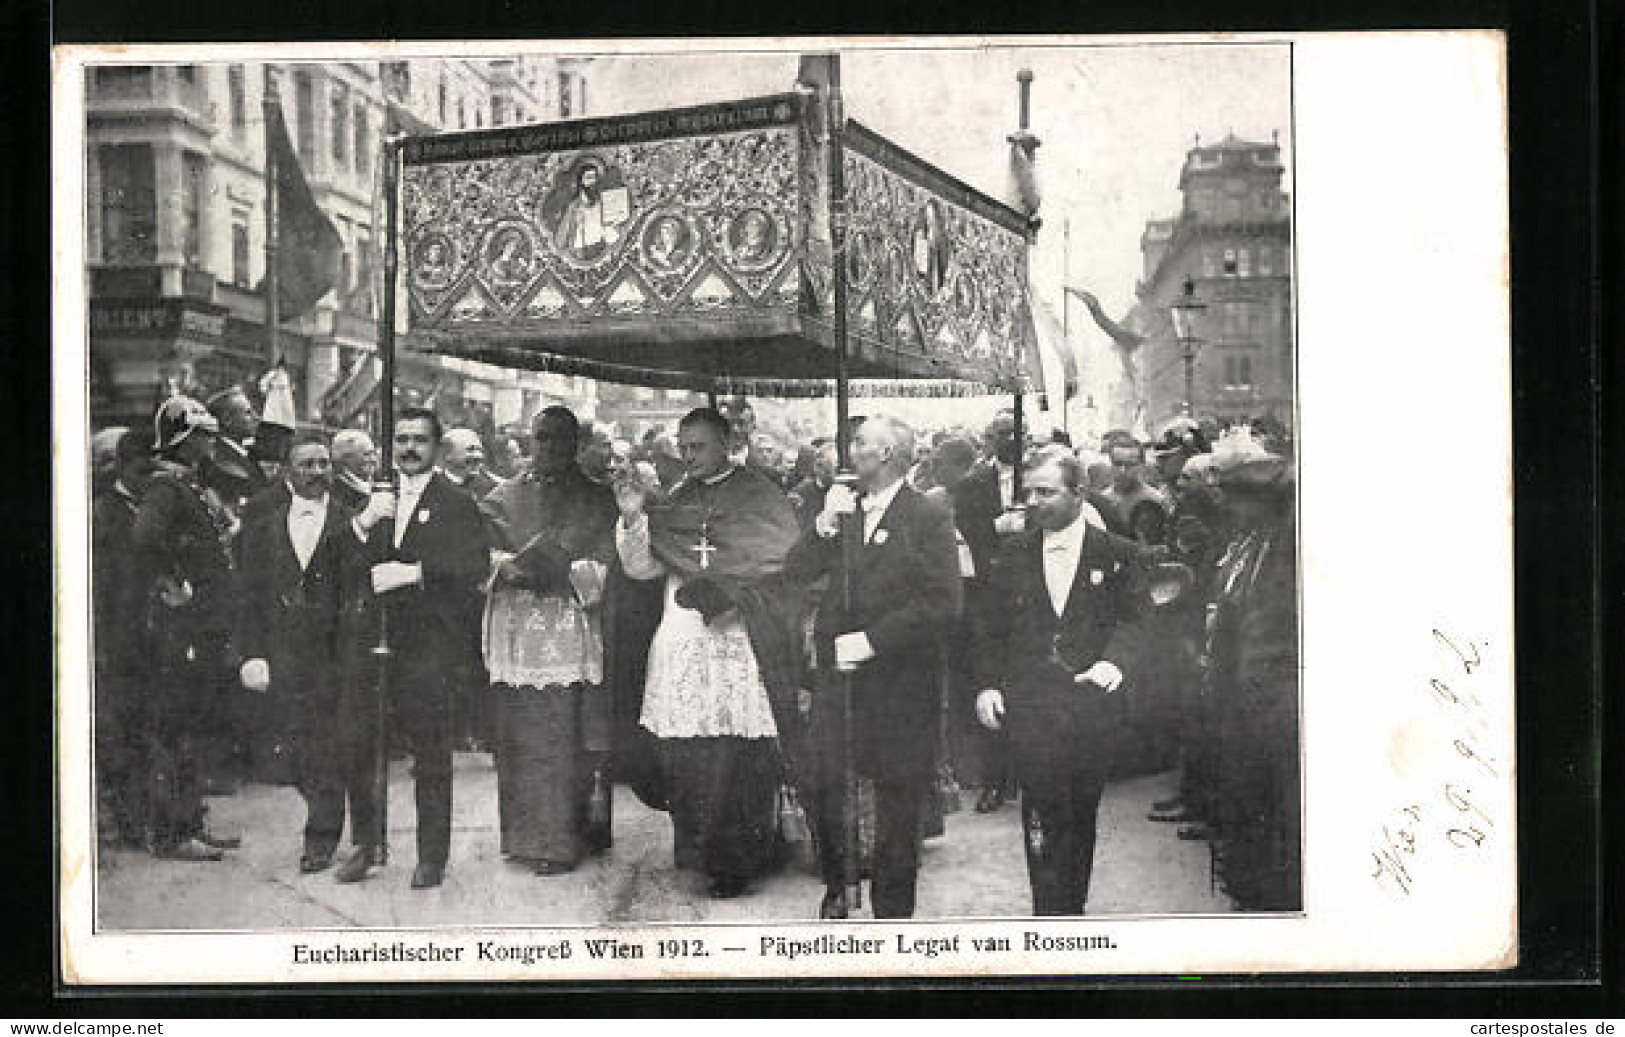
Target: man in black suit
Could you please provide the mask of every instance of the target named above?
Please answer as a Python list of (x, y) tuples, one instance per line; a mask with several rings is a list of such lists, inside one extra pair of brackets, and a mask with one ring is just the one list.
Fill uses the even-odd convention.
[(1098, 804), (1111, 764), (1111, 751), (1123, 728), (1122, 662), (1132, 656), (1129, 640), (1137, 610), (1138, 546), (1085, 521), (1085, 472), (1075, 456), (1063, 451), (1043, 454), (1026, 473), (1025, 492), (1032, 527), (1012, 539), (990, 577), (989, 606), (980, 613), (974, 652), (981, 689), (975, 704), (980, 721), (991, 730), (1008, 726), (1021, 792), (1026, 854), (1035, 915), (1076, 915), (1084, 912), (1093, 858)]
[(334, 435), (330, 449), (333, 470), (330, 489), (333, 500), (350, 515), (357, 514), (365, 508), (371, 496), (372, 484), (378, 465), (377, 449), (366, 432), (358, 429), (342, 429)]
[(220, 430), (215, 454), (204, 469), (205, 483), (215, 488), (227, 505), (238, 515), (249, 499), (273, 485), (260, 466), (253, 450), (254, 437), (261, 420), (244, 390), (234, 385), (209, 397), (206, 404), (210, 413), (215, 417)]
[[(1008, 533), (1011, 509), (1021, 502), (1014, 497), (1015, 469), (1019, 456), (1013, 416), (1001, 413), (988, 424), (983, 437), (984, 459), (971, 467), (965, 476), (948, 484), (954, 505), (955, 521), (970, 553), (975, 574), (966, 583), (966, 621), (985, 607), (987, 577), (1002, 540)], [(1013, 792), (1013, 767), (1007, 739), (1001, 731), (988, 731), (973, 720), (974, 705), (966, 696), (953, 701), (957, 729), (968, 733), (959, 743), (960, 781), (980, 787), (974, 809), (980, 813), (996, 812)]]
[(344, 827), (345, 800), (339, 720), (342, 596), (341, 581), (346, 551), (356, 550), (345, 513), (329, 500), (331, 462), (323, 436), (308, 432), (297, 437), (289, 451), (282, 503), (255, 508), (241, 533), (241, 606), (237, 642), (244, 659), (239, 676), (246, 689), (271, 697), (275, 705), (264, 713), (308, 808), (300, 870), (313, 873), (329, 867)]
[[(919, 858), (920, 815), (936, 769), (941, 679), (941, 640), (961, 608), (960, 569), (952, 515), (946, 502), (917, 493), (904, 479), (914, 459), (914, 435), (905, 424), (879, 416), (862, 423), (850, 450), (861, 496), (839, 483), (828, 490), (823, 510), (791, 554), (785, 570), (792, 579), (808, 582), (827, 572), (831, 581), (821, 600), (814, 628), (815, 656), (821, 677), (811, 716), (816, 767), (814, 806), (826, 892), (819, 914), (825, 918), (846, 918), (846, 849), (841, 821), (848, 789), (842, 778), (844, 753), (853, 752), (857, 771), (875, 781), (876, 829), (871, 869), (873, 912), (878, 919), (913, 916)], [(855, 513), (862, 524), (861, 557), (848, 578), (837, 528), (839, 515)], [(853, 745), (845, 745), (841, 677), (848, 676), (852, 683)]]
[[(472, 751), (490, 746), (492, 733), (489, 719), (489, 683), (482, 656), (482, 633), (485, 601), (483, 594), (470, 599), (463, 626), (465, 645), (459, 665), (460, 674), (454, 709), (454, 735), (459, 746)], [(455, 427), (446, 431), (441, 449), (440, 474), (478, 503), (484, 500), (499, 482), (488, 473), (483, 443), (475, 430), (464, 427)]]
[(442, 452), (441, 471), (453, 484), (463, 488), (478, 502), (484, 499), (499, 483), (488, 471), (483, 442), (474, 430), (462, 426), (447, 431)]
[[(481, 520), (475, 501), (433, 469), (443, 430), (434, 412), (412, 407), (399, 413), (392, 437), (399, 476), (399, 494), (379, 493), (353, 521), (354, 533), (360, 540), (361, 584), (388, 613), (389, 648), (387, 685), (392, 696), (393, 714), (413, 754), (416, 796), (418, 861), (410, 883), (415, 890), (440, 886), (449, 854), (452, 795), (452, 714), (464, 615), (490, 565)], [(360, 881), (383, 855), (372, 785), (359, 780), (350, 786), (364, 791), (352, 804), (359, 847), (335, 877), (344, 882)], [(371, 775), (376, 741), (371, 727), (377, 710), (368, 681), (353, 682), (348, 726), (360, 736), (353, 758), (359, 775)]]

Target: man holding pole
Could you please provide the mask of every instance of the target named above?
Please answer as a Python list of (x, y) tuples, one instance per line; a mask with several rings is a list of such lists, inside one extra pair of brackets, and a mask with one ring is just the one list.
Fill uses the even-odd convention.
[[(489, 565), (481, 517), (474, 501), (433, 469), (443, 430), (434, 412), (423, 408), (402, 409), (394, 424), (393, 449), (399, 476), (399, 493), (379, 492), (353, 522), (353, 532), (362, 542), (360, 571), (352, 576), (387, 614), (386, 636), (379, 656), (394, 715), (412, 752), (416, 792), (418, 862), (410, 884), (416, 889), (440, 886), (449, 854), (452, 795), (452, 709), (464, 613)], [(352, 784), (365, 790), (353, 810), (358, 849), (335, 876), (342, 882), (360, 881), (383, 856), (381, 789), (365, 782)], [(353, 709), (348, 710), (357, 744), (353, 765), (368, 775), (377, 768), (378, 739), (373, 725), (380, 712), (369, 705), (376, 692), (364, 682), (352, 682)]]
[[(875, 918), (905, 918), (913, 915), (919, 855), (919, 815), (935, 772), (942, 672), (939, 639), (959, 614), (962, 594), (954, 524), (948, 504), (907, 486), (905, 478), (914, 458), (914, 435), (907, 425), (888, 417), (873, 417), (861, 424), (850, 448), (858, 489), (839, 483), (829, 489), (822, 513), (791, 554), (785, 570), (790, 579), (809, 582), (826, 573), (830, 579), (814, 625), (815, 657), (819, 672), (811, 719), (817, 774), (812, 800), (826, 890), (820, 917), (847, 918), (848, 840), (841, 838), (851, 792), (846, 756), (851, 753), (856, 771), (874, 780), (876, 796), (875, 841), (871, 868), (873, 908)], [(840, 530), (843, 515), (862, 524), (856, 565), (844, 564)], [(840, 683), (850, 680), (850, 707)]]

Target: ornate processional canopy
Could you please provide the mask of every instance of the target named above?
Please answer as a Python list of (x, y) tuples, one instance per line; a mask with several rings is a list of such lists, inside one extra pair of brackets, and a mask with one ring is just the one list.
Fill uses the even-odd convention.
[[(401, 254), (410, 325), (418, 347), (507, 366), (581, 374), (612, 381), (758, 394), (819, 395), (827, 392), (836, 367), (827, 151), (812, 138), (807, 97), (792, 94), (608, 118), (410, 138), (403, 143)], [(858, 395), (870, 379), (908, 379), (923, 394), (1012, 391), (1022, 383), (1024, 351), (1035, 348), (1026, 311), (1027, 218), (931, 166), (853, 121), (843, 132), (848, 221), (843, 271), (847, 278), (849, 369)]]

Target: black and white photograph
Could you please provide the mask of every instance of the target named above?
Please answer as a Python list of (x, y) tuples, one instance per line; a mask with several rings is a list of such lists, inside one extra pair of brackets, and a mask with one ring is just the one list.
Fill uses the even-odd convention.
[[(1384, 513), (1376, 433), (1399, 400), (1429, 399), (1420, 427), (1503, 406), (1497, 350), (1455, 401), (1379, 388), (1456, 347), (1415, 325), (1416, 347), (1357, 340), (1372, 315), (1329, 225), (1351, 220), (1342, 193), (1399, 176), (1305, 156), (1338, 128), (1357, 45), (1245, 37), (564, 44), (79, 49), (55, 84), (76, 124), (55, 154), (80, 190), (58, 213), (60, 272), (79, 289), (58, 302), (58, 432), (78, 458), (58, 472), (68, 581), (60, 735), (64, 921), (83, 983), (939, 975), (1247, 969), (1504, 966), (1515, 939), (1509, 581), (1453, 585), (1449, 549), (1410, 572), (1449, 606), (1378, 604), (1383, 552), (1398, 566), (1419, 549), (1363, 537), (1432, 521)], [(1490, 219), (1436, 297), (1505, 339), (1504, 226)], [(1383, 911), (1475, 921), (1395, 950), (1356, 934)], [(1380, 689), (1361, 691), (1359, 624), (1407, 626)], [(1506, 184), (1494, 168), (1451, 204), (1393, 203), (1468, 223)], [(1458, 133), (1482, 150), (1500, 99), (1464, 91)], [(1498, 44), (1440, 37), (1437, 55), (1493, 77)], [(1381, 280), (1431, 259), (1396, 223)], [(1498, 430), (1461, 490), (1497, 499)], [(1411, 164), (1397, 139), (1331, 148), (1377, 166)], [(1462, 550), (1506, 536), (1489, 510), (1458, 529)]]

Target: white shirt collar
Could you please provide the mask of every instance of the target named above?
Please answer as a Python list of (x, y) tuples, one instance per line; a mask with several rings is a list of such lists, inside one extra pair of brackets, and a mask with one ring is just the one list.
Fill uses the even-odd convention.
[(320, 498), (313, 500), (302, 497), (292, 492), (290, 487), (290, 510), (301, 513), (325, 510), (328, 504), (328, 496), (325, 492)]
[(434, 474), (432, 470), (416, 475), (408, 475), (404, 473), (399, 473), (400, 491), (403, 495), (420, 495), (424, 490)]
[(461, 486), (466, 483), (468, 476), (458, 477), (447, 469), (441, 468), (439, 472), (455, 485)]
[(1081, 508), (1079, 515), (1067, 526), (1060, 530), (1043, 532), (1043, 541), (1046, 549), (1058, 542), (1065, 545), (1064, 549), (1074, 554), (1080, 550), (1089, 523)]

